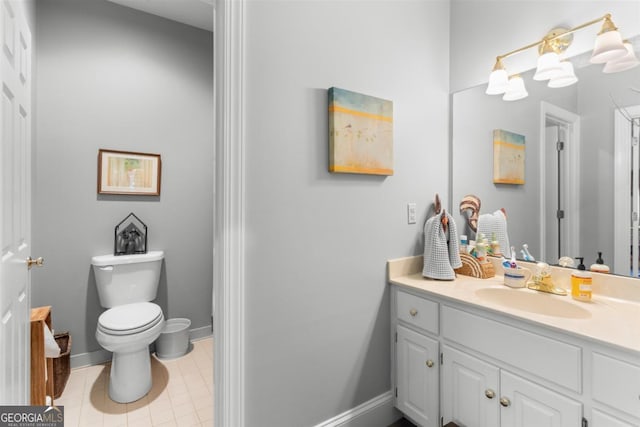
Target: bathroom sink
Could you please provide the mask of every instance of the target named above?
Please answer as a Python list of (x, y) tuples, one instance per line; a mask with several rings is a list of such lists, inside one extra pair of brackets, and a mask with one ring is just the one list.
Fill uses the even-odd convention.
[(591, 317), (591, 313), (587, 310), (568, 300), (561, 298), (567, 298), (524, 289), (496, 288), (477, 289), (476, 294), (480, 299), (507, 307), (538, 314), (557, 317), (578, 319), (582, 319)]

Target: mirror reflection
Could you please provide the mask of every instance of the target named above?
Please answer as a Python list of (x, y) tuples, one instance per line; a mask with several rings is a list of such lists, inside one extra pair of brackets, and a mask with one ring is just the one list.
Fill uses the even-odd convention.
[[(453, 212), (458, 212), (458, 204), (466, 195), (473, 194), (481, 200), (481, 213), (491, 213), (502, 207), (506, 211), (510, 241), (519, 257), (524, 244), (535, 259), (558, 265), (559, 257), (583, 257), (587, 268), (598, 259), (599, 254), (612, 273), (638, 277), (640, 240), (638, 236), (639, 186), (638, 178), (640, 170), (637, 142), (640, 117), (640, 68), (609, 74), (602, 73), (602, 65), (590, 65), (587, 54), (571, 58), (579, 81), (572, 86), (551, 89), (544, 82), (532, 80), (533, 71), (522, 74), (530, 96), (521, 100), (509, 102), (498, 96), (485, 95), (486, 84), (452, 94), (452, 196)], [(524, 184), (494, 184), (493, 173), (494, 165), (493, 132), (496, 128), (525, 136)], [(466, 215), (457, 213), (456, 223), (464, 225), (461, 234), (476, 235), (468, 226)], [(631, 40), (636, 52), (640, 51), (640, 37)]]

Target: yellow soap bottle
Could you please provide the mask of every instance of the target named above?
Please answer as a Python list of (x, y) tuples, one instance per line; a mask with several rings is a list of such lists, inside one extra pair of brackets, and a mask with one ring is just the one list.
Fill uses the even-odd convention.
[(591, 273), (587, 271), (583, 263), (584, 257), (576, 257), (580, 262), (577, 269), (572, 272), (571, 277), (571, 295), (573, 299), (585, 302), (591, 301), (592, 295), (592, 278)]

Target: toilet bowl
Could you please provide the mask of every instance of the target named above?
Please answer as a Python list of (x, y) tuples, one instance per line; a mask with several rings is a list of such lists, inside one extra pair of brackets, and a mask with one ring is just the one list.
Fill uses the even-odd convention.
[(127, 403), (140, 399), (148, 393), (152, 385), (149, 345), (159, 337), (163, 329), (165, 321), (161, 307), (151, 302), (156, 296), (163, 254), (160, 250), (146, 254), (120, 256), (104, 255), (91, 258), (96, 279), (101, 305), (108, 309), (99, 316), (95, 335), (98, 342), (103, 348), (113, 353), (109, 382), (109, 398), (120, 403)]
[(149, 345), (157, 339), (161, 333), (164, 325), (164, 317), (161, 309), (158, 305), (147, 302), (122, 305), (109, 309), (100, 316), (96, 333), (96, 338), (98, 342), (104, 349), (113, 352), (109, 385), (109, 395), (112, 400), (121, 403), (131, 402), (139, 399), (148, 393), (152, 385), (151, 370), (149, 352)]

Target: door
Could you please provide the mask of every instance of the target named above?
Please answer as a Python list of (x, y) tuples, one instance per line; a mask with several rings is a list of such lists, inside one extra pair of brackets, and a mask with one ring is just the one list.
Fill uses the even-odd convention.
[(499, 425), (500, 414), (499, 395), (499, 368), (469, 355), (444, 345), (443, 350), (443, 377), (442, 392), (444, 424), (453, 422), (460, 426), (487, 427), (495, 427)]
[(582, 425), (582, 405), (578, 402), (574, 401), (547, 388), (538, 385), (505, 371), (501, 371), (501, 391), (500, 395), (501, 415), (500, 427), (574, 427)]
[(30, 280), (25, 260), (30, 254), (30, 205), (31, 87), (31, 35), (22, 8), (21, 2), (16, 0), (0, 0), (0, 33), (2, 47), (0, 57), (1, 100), (0, 105), (0, 129), (2, 137), (0, 148), (0, 266), (0, 404), (29, 404), (30, 338)]
[(408, 416), (422, 427), (436, 427), (440, 425), (438, 417), (439, 399), (439, 347), (437, 341), (427, 337), (399, 325), (397, 331), (396, 357), (397, 369), (397, 395), (396, 402), (398, 409)]

